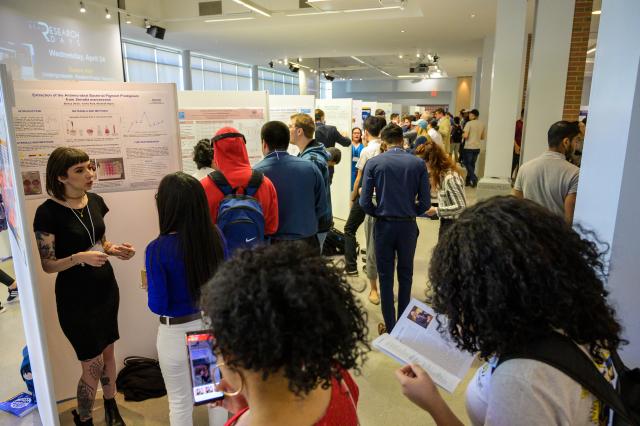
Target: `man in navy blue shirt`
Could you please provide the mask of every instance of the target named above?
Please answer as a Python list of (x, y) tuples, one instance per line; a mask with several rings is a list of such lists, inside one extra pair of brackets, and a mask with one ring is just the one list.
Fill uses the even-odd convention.
[(290, 138), (290, 133), (287, 125), (279, 121), (272, 121), (264, 124), (261, 130), (262, 148), (265, 158), (256, 165), (254, 169), (261, 172), (271, 180), (278, 194), (279, 222), (277, 231), (272, 235), (271, 242), (276, 243), (282, 241), (303, 240), (319, 250), (320, 246), (317, 236), (319, 218), (324, 214), (327, 207), (326, 192), (324, 180), (321, 174), (311, 161), (287, 154)]
[[(378, 328), (380, 333), (392, 331), (397, 319), (394, 304), (393, 292), (394, 276), (394, 263), (397, 259), (397, 273), (399, 286), (398, 295), (398, 317), (410, 303), (413, 271), (413, 264), (418, 234), (416, 217), (424, 213), (430, 206), (430, 194), (427, 171), (424, 162), (402, 149), (403, 139), (402, 128), (391, 122), (381, 132), (381, 138), (388, 146), (387, 151), (369, 160), (365, 166), (362, 190), (359, 202), (366, 213), (376, 218), (375, 227), (375, 246), (380, 287), (382, 310), (384, 321)], [(375, 190), (377, 205), (371, 200)]]

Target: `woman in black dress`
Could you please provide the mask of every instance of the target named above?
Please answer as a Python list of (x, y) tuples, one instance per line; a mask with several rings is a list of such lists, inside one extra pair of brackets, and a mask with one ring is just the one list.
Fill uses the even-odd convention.
[(74, 148), (61, 147), (53, 151), (47, 163), (46, 190), (51, 197), (38, 207), (34, 221), (34, 227), (43, 269), (46, 273), (58, 273), (55, 287), (57, 310), (61, 328), (73, 347), (82, 365), (82, 373), (77, 390), (78, 410), (73, 412), (75, 425), (93, 425), (91, 414), (98, 382), (102, 384), (107, 425), (124, 425), (115, 402), (116, 367), (114, 353), (114, 342), (119, 339), (117, 319), (119, 302), (119, 291), (108, 257), (113, 256), (123, 260), (131, 259), (136, 250), (128, 243), (117, 245), (106, 240), (103, 217), (109, 210), (101, 197), (87, 191), (91, 189), (94, 176), (93, 166), (85, 152)]

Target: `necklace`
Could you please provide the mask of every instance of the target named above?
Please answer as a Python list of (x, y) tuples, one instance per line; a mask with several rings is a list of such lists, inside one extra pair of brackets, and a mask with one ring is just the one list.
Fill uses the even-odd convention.
[(67, 201), (64, 202), (67, 206), (73, 213), (80, 222), (85, 229), (89, 237), (90, 242), (92, 247), (96, 246), (95, 228), (92, 219), (91, 213), (88, 207), (88, 199), (86, 206), (90, 221), (92, 229), (92, 233), (90, 233), (88, 228), (82, 220), (81, 218), (84, 207), (80, 210), (80, 217), (74, 208), (70, 207)]

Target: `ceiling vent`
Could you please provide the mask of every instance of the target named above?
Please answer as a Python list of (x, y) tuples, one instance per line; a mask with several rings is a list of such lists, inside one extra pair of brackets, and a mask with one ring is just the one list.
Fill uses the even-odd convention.
[(199, 16), (222, 15), (222, 1), (210, 1), (208, 2), (199, 2)]

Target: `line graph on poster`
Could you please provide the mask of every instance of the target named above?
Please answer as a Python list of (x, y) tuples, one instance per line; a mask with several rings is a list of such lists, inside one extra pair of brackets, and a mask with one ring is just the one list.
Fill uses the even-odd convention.
[(143, 134), (150, 135), (156, 135), (165, 133), (166, 124), (164, 119), (162, 114), (160, 113), (156, 116), (152, 111), (143, 111), (136, 119), (132, 120), (125, 124), (126, 134), (133, 135), (139, 135)]

